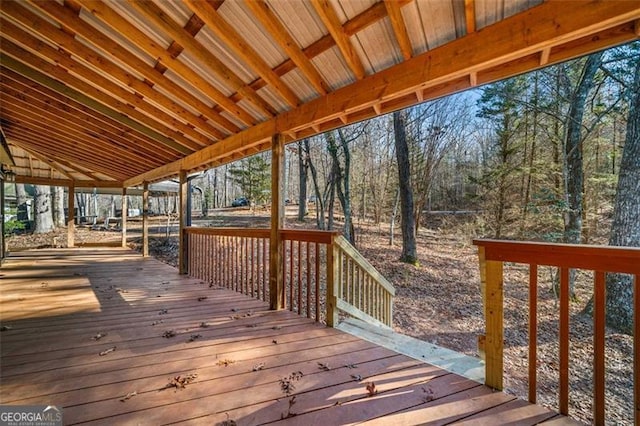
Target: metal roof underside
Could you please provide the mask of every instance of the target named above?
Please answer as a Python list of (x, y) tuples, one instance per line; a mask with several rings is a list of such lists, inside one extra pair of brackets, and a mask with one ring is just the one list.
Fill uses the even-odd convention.
[(0, 3), (0, 124), (15, 163), (4, 165), (22, 182), (83, 186), (123, 187), (164, 179), (182, 170), (193, 172), (270, 148), (272, 135), (279, 133), (291, 141), (428, 100), (636, 39), (640, 36), (640, 0), (603, 1), (521, 0), (229, 0), (141, 1), (51, 0), (47, 1), (4, 1)]

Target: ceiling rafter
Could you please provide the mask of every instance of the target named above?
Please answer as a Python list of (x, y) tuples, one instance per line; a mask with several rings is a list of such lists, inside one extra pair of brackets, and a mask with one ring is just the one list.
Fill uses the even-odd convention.
[[(219, 90), (186, 65), (172, 57), (170, 53), (117, 13), (102, 1), (90, 1), (80, 0), (84, 8), (103, 22), (116, 30), (153, 57), (159, 58), (162, 63), (196, 88), (238, 120), (246, 124), (252, 124), (256, 121), (253, 116), (229, 99)], [(68, 20), (69, 11), (54, 2), (36, 2), (38, 6), (59, 22), (64, 22), (68, 25), (73, 25), (75, 31), (82, 35), (93, 43), (126, 63), (133, 64), (134, 68), (155, 84), (160, 85), (193, 107), (201, 113), (231, 132), (235, 132), (239, 130), (237, 126), (224, 117), (220, 116), (216, 111), (167, 78), (158, 70), (149, 66), (107, 37), (100, 34), (91, 35), (96, 31), (81, 20)]]
[(264, 0), (245, 0), (244, 2), (254, 15), (260, 22), (283, 50), (288, 54), (291, 60), (314, 87), (319, 94), (324, 95), (331, 91), (329, 86), (320, 74), (316, 68), (307, 57), (297, 43)]
[(350, 39), (345, 32), (341, 24), (335, 11), (328, 0), (311, 0), (311, 3), (335, 42), (343, 56), (346, 62), (358, 80), (363, 79), (366, 75), (363, 64), (352, 44)]
[(407, 60), (413, 56), (413, 50), (399, 3), (395, 0), (383, 0), (397, 41), (404, 59)]
[[(60, 67), (54, 66), (45, 61), (14, 45), (14, 53), (23, 60), (30, 59), (37, 71), (32, 67), (4, 54), (0, 55), (0, 62), (6, 67), (35, 80), (53, 90), (61, 93), (101, 113), (109, 116), (144, 133), (157, 141), (166, 145), (180, 153), (187, 154), (190, 150), (175, 142), (170, 136), (179, 135), (178, 140), (184, 139), (180, 134), (156, 122), (149, 117), (137, 111), (132, 107), (105, 95), (100, 97), (109, 102), (108, 106), (85, 94), (49, 76), (59, 76), (64, 80), (71, 80), (93, 92), (99, 92), (88, 84), (70, 75)], [(3, 43), (0, 49), (4, 50), (9, 43)]]
[[(154, 180), (175, 174), (179, 170), (189, 170), (221, 159), (242, 149), (259, 145), (274, 134), (295, 130), (299, 137), (304, 137), (301, 128), (317, 126), (319, 120), (333, 121), (332, 125), (340, 126), (340, 116), (369, 108), (373, 117), (373, 105), (378, 102), (390, 103), (395, 99), (401, 99), (398, 108), (415, 103), (415, 93), (421, 89), (425, 99), (431, 99), (428, 88), (441, 85), (446, 86), (463, 78), (469, 86), (469, 73), (477, 71), (479, 83), (485, 83), (483, 70), (491, 70), (490, 77), (493, 81), (524, 72), (520, 60), (549, 47), (562, 51), (562, 46), (581, 40), (567, 55), (551, 56), (553, 60), (563, 60), (596, 50), (603, 45), (612, 45), (596, 36), (613, 30), (615, 43), (637, 39), (632, 23), (640, 16), (640, 6), (622, 1), (601, 3), (585, 2), (546, 2), (524, 13), (518, 14), (471, 34), (453, 41), (335, 91), (321, 98), (309, 102), (274, 119), (260, 124), (196, 153), (126, 181), (131, 184), (146, 180)], [(455, 92), (456, 85), (437, 92), (434, 97)], [(536, 62), (526, 64), (528, 71), (540, 66), (536, 56)], [(522, 30), (514, 33), (514, 27)]]
[(475, 0), (464, 0), (464, 10), (466, 26), (466, 30), (467, 34), (474, 33), (476, 30), (476, 21), (475, 4)]
[[(66, 172), (63, 168), (58, 165), (52, 160), (45, 155), (40, 154), (35, 150), (22, 146), (16, 144), (19, 148), (26, 152), (30, 157), (32, 156), (36, 158), (43, 163), (48, 164), (51, 169), (60, 174), (73, 181), (73, 176)], [(33, 176), (33, 172), (31, 172), (32, 177)]]
[[(147, 150), (141, 152), (136, 146), (135, 153), (132, 145), (117, 143), (100, 133), (100, 129), (90, 128), (77, 123), (77, 117), (62, 111), (54, 112), (48, 111), (41, 109), (47, 105), (42, 105), (36, 100), (27, 98), (23, 95), (13, 91), (13, 89), (2, 84), (3, 94), (3, 102), (7, 104), (7, 109), (20, 111), (40, 117), (43, 123), (51, 124), (72, 134), (76, 135), (88, 144), (92, 143), (98, 147), (101, 143), (109, 147), (109, 151), (125, 158), (135, 159), (145, 166), (152, 166), (158, 164), (159, 152), (154, 155)], [(7, 96), (11, 97), (9, 100)]]
[(242, 37), (215, 9), (211, 4), (197, 0), (184, 0), (188, 7), (203, 20), (209, 29), (213, 32), (240, 58), (260, 75), (285, 101), (290, 106), (294, 107), (300, 104), (300, 100), (298, 97), (271, 68), (250, 44), (245, 41)]
[(122, 181), (104, 181), (100, 180), (96, 181), (77, 181), (61, 179), (33, 178), (21, 176), (16, 176), (15, 181), (16, 183), (20, 183), (40, 185), (44, 185), (64, 187), (74, 186), (77, 188), (120, 188), (124, 185)]
[[(52, 41), (62, 46), (68, 52), (116, 78), (125, 86), (129, 87), (145, 97), (157, 103), (189, 123), (201, 129), (217, 140), (224, 138), (227, 134), (212, 126), (203, 118), (193, 114), (166, 96), (155, 90), (150, 86), (129, 73), (114, 63), (100, 56), (68, 34), (49, 23), (35, 14), (20, 6), (18, 2), (11, 2), (3, 7), (3, 12), (20, 23), (26, 28), (37, 27), (39, 32)], [(15, 36), (16, 29), (13, 25), (3, 26), (4, 33)], [(24, 39), (25, 35), (19, 36)]]
[[(250, 87), (246, 86), (244, 82), (230, 69), (220, 60), (209, 51), (186, 30), (178, 25), (174, 20), (160, 9), (155, 3), (149, 2), (132, 2), (133, 6), (146, 17), (159, 27), (185, 50), (189, 53), (197, 58), (202, 64), (221, 77), (226, 83), (270, 117), (275, 115), (276, 111)], [(193, 16), (202, 21), (195, 13)]]
[(6, 68), (1, 68), (1, 75), (4, 81), (10, 81), (13, 88), (20, 91), (22, 96), (30, 97), (29, 103), (37, 103), (50, 112), (62, 115), (66, 114), (77, 119), (91, 130), (98, 129), (114, 143), (119, 143), (122, 147), (135, 146), (138, 151), (153, 153), (152, 159), (176, 159), (175, 150), (168, 148), (163, 144), (159, 144), (144, 134), (132, 128), (125, 128), (118, 122), (105, 115), (97, 115), (88, 107), (80, 103), (64, 97), (63, 95), (24, 77), (17, 73)]

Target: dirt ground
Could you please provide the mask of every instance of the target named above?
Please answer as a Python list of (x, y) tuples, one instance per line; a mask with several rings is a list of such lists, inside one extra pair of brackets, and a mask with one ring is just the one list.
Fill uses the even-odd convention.
[[(400, 263), (401, 239), (397, 237), (394, 245), (390, 246), (388, 225), (378, 226), (356, 223), (357, 247), (372, 264), (396, 287), (397, 293), (394, 304), (394, 327), (396, 331), (473, 356), (477, 356), (477, 337), (484, 329), (476, 248), (470, 243), (473, 235), (471, 220), (432, 221), (419, 232), (418, 239), (420, 266), (416, 267)], [(528, 366), (528, 267), (520, 265), (505, 265), (505, 391), (527, 400)], [(592, 321), (579, 313), (591, 296), (592, 278), (591, 273), (581, 272), (576, 283), (577, 301), (571, 303), (570, 386), (570, 416), (581, 421), (592, 424), (592, 386), (593, 354)], [(557, 410), (558, 374), (558, 302), (552, 290), (550, 268), (541, 268), (539, 278), (538, 325), (538, 403)], [(633, 372), (633, 338), (608, 330), (606, 341), (606, 405), (608, 425), (633, 425)], [(254, 214), (246, 210), (216, 212), (207, 220), (194, 220), (198, 226), (240, 226), (267, 227), (269, 222), (266, 210)], [(159, 226), (152, 233), (150, 252), (165, 262), (175, 265), (177, 249), (176, 229), (172, 228), (168, 239), (166, 229)], [(16, 236), (8, 239), (9, 250), (27, 246), (59, 246), (66, 241), (66, 229), (41, 236)], [(86, 227), (76, 230), (76, 242), (119, 240), (120, 234), (114, 231), (92, 231)], [(287, 228), (313, 228), (312, 220), (302, 224), (288, 217)], [(129, 246), (139, 247), (140, 239), (134, 224)], [(295, 214), (291, 208), (290, 217)]]

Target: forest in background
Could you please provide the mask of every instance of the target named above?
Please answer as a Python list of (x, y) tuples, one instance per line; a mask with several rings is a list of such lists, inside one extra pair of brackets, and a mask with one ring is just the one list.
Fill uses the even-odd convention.
[[(639, 91), (640, 43), (633, 43), (426, 103), (286, 145), (284, 194), (289, 204), (298, 204), (298, 221), (313, 222), (318, 229), (341, 229), (346, 237), (357, 245), (359, 223), (375, 224), (403, 237), (403, 261), (418, 264), (415, 236), (427, 212), (440, 211), (469, 214), (475, 219), (468, 229), (469, 239), (476, 237), (639, 246), (639, 231), (634, 231), (640, 216), (638, 108), (633, 106)], [(214, 209), (229, 206), (236, 197), (247, 197), (254, 206), (270, 203), (270, 154), (266, 152), (203, 172), (190, 180), (196, 190), (192, 205), (195, 214), (207, 217)], [(64, 223), (58, 211), (65, 205), (60, 190), (36, 186), (34, 195), (35, 231), (39, 232)], [(114, 216), (120, 204), (119, 196), (77, 195), (78, 215)], [(177, 213), (175, 195), (153, 199), (150, 211), (160, 214)], [(630, 318), (630, 290), (618, 294), (629, 302), (629, 308), (621, 316)], [(130, 197), (129, 208), (141, 208), (139, 197)], [(628, 171), (625, 185), (618, 183), (622, 168)], [(19, 202), (25, 188), (17, 189)], [(616, 296), (614, 287), (608, 296)], [(622, 313), (611, 309), (611, 315)]]

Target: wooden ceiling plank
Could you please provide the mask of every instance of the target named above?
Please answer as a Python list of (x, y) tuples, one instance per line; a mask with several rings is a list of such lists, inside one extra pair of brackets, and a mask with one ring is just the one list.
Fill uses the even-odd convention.
[[(140, 2), (136, 1), (131, 3), (135, 8), (177, 42), (188, 52), (194, 56), (205, 66), (218, 75), (229, 85), (270, 117), (276, 115), (276, 110), (263, 99), (249, 86), (245, 85), (241, 78), (239, 77), (220, 60), (183, 28), (178, 25), (171, 17), (166, 14), (153, 2)], [(249, 124), (256, 124), (255, 120)], [(198, 16), (194, 14), (199, 20), (202, 20)]]
[(72, 185), (77, 187), (102, 188), (122, 188), (123, 186), (122, 181), (96, 181), (70, 180), (58, 179), (36, 178), (32, 178), (21, 176), (16, 176), (15, 181), (19, 183), (54, 186), (65, 187)]
[[(108, 138), (100, 134), (101, 130), (93, 128), (87, 128), (80, 124), (78, 118), (58, 110), (58, 113), (42, 110), (40, 105), (32, 99), (23, 100), (19, 99), (20, 93), (12, 93), (12, 88), (6, 87), (2, 84), (3, 92), (3, 103), (7, 104), (7, 110), (12, 111), (17, 109), (24, 114), (29, 114), (60, 130), (76, 136), (81, 141), (80, 143), (89, 145), (95, 149), (107, 150), (118, 158), (120, 156), (127, 158), (140, 163), (144, 166), (157, 166), (160, 159), (158, 152), (154, 156), (152, 152), (141, 152), (139, 148), (129, 144), (116, 143)], [(8, 99), (4, 96), (11, 96), (13, 99)]]
[[(83, 156), (79, 156), (77, 152), (68, 152), (64, 149), (52, 148), (50, 144), (50, 138), (35, 133), (31, 133), (27, 136), (21, 135), (12, 135), (12, 140), (17, 143), (26, 144), (44, 154), (57, 159), (65, 159), (74, 162), (116, 180), (125, 178), (135, 172), (134, 169), (124, 172), (111, 168), (107, 169), (105, 165), (95, 164), (90, 160)], [(94, 160), (96, 159), (94, 154)]]
[(203, 20), (209, 29), (213, 32), (240, 58), (249, 66), (253, 69), (285, 100), (287, 104), (294, 107), (300, 104), (300, 100), (297, 96), (280, 78), (262, 58), (252, 46), (244, 40), (240, 34), (219, 14), (211, 4), (197, 0), (185, 0), (185, 2), (190, 9)]
[(33, 164), (32, 159), (32, 157), (29, 153), (28, 155), (28, 167), (30, 170), (31, 177), (32, 176), (34, 176)]
[(475, 4), (475, 0), (464, 0), (464, 4), (465, 8), (464, 7), (466, 27), (467, 34), (474, 33), (476, 30), (476, 21)]
[(132, 144), (144, 151), (153, 151), (155, 159), (162, 154), (162, 158), (176, 157), (176, 151), (163, 144), (158, 143), (152, 139), (134, 129), (125, 126), (107, 116), (95, 111), (80, 103), (68, 98), (63, 95), (21, 75), (9, 69), (2, 67), (0, 71), (2, 78), (10, 81), (13, 86), (21, 91), (24, 96), (30, 97), (31, 101), (35, 100), (45, 104), (58, 113), (66, 113), (76, 117), (80, 122), (89, 123), (106, 132), (105, 136), (121, 142), (125, 146)]
[[(187, 150), (193, 151), (210, 144), (211, 140), (207, 137), (193, 128), (152, 104), (145, 101), (142, 97), (130, 92), (112, 81), (45, 43), (29, 35), (4, 19), (0, 19), (0, 24), (3, 29), (1, 50), (17, 59), (39, 69), (38, 63), (46, 63), (50, 73), (67, 85), (105, 104), (121, 110), (125, 108), (135, 111), (136, 116), (141, 118), (158, 130), (164, 131)], [(48, 63), (14, 43), (13, 40), (25, 46), (56, 64), (52, 65)], [(82, 77), (84, 81), (72, 75), (69, 70)]]
[(397, 41), (405, 61), (409, 59), (413, 56), (413, 50), (399, 3), (395, 0), (384, 0), (384, 4), (394, 32)]
[[(60, 165), (56, 164), (56, 162), (42, 154), (38, 154), (36, 150), (33, 150), (29, 148), (16, 144), (19, 148), (23, 150), (29, 154), (29, 156), (33, 156), (42, 162), (48, 164), (51, 169), (71, 180), (73, 180), (73, 176), (66, 172)], [(83, 176), (90, 177), (85, 175)], [(33, 171), (31, 174), (33, 175)]]
[[(439, 47), (359, 81), (282, 114), (276, 118), (253, 127), (173, 163), (145, 173), (128, 180), (133, 185), (146, 180), (157, 179), (181, 169), (188, 170), (216, 160), (226, 152), (237, 150), (239, 145), (246, 147), (256, 146), (274, 134), (297, 128), (324, 117), (329, 121), (340, 115), (411, 94), (409, 98), (422, 89), (426, 100), (429, 95), (427, 88), (438, 85), (444, 85), (463, 78), (468, 82), (469, 72), (476, 72), (535, 53), (549, 46), (558, 46), (595, 32), (638, 19), (640, 15), (640, 4), (622, 1), (604, 3), (546, 2), (529, 10)], [(600, 40), (596, 45), (585, 44), (582, 48), (582, 55), (603, 47)], [(499, 78), (506, 78), (512, 75), (507, 69)], [(449, 93), (445, 91), (439, 97)], [(493, 49), (486, 49), (489, 44)], [(514, 28), (523, 29), (517, 32)]]
[[(82, 147), (74, 146), (75, 140), (42, 122), (23, 116), (18, 112), (12, 112), (6, 115), (11, 117), (19, 129), (22, 127), (21, 131), (23, 135), (21, 140), (28, 141), (35, 143), (50, 145), (52, 138), (58, 142), (57, 146), (48, 152), (56, 158), (57, 153), (65, 153), (68, 160), (73, 161), (73, 156), (75, 155), (80, 158), (87, 164), (92, 164), (92, 169), (105, 171), (108, 174), (115, 171), (122, 172), (125, 176), (129, 173), (145, 169), (138, 163), (125, 162), (122, 158), (114, 158), (103, 152)], [(11, 129), (11, 133), (14, 139), (18, 139)], [(24, 131), (25, 126), (29, 131)], [(130, 163), (131, 167), (127, 167)]]
[(343, 56), (346, 62), (358, 80), (362, 80), (366, 75), (363, 64), (353, 46), (349, 37), (345, 32), (334, 9), (328, 0), (311, 0), (311, 3), (335, 42)]
[[(237, 132), (239, 128), (229, 120), (222, 116), (212, 108), (169, 79), (156, 69), (151, 67), (121, 46), (98, 31), (78, 17), (69, 9), (55, 2), (40, 1), (33, 4), (53, 19), (70, 27), (77, 33), (122, 62), (129, 64), (137, 71), (150, 81), (164, 88), (214, 122), (233, 133)], [(101, 20), (115, 29), (135, 43), (152, 56), (160, 58), (166, 65), (212, 100), (220, 105), (241, 121), (250, 124), (253, 119), (248, 113), (229, 100), (218, 90), (187, 66), (176, 60), (164, 49), (102, 2), (90, 2), (85, 8)]]
[(14, 87), (7, 87), (3, 82), (0, 86), (3, 90), (2, 97), (2, 102), (8, 105), (7, 109), (15, 107), (21, 107), (34, 113), (56, 124), (56, 127), (84, 133), (85, 137), (94, 139), (107, 143), (106, 149), (123, 156), (133, 158), (145, 165), (156, 164), (160, 161), (171, 161), (177, 158), (173, 155), (169, 155), (156, 149), (154, 150), (148, 146), (142, 146), (136, 143), (106, 131), (102, 128), (94, 125), (90, 117), (75, 115), (64, 110), (58, 109), (48, 103), (19, 92), (13, 92)]
[(314, 87), (319, 94), (324, 95), (331, 91), (329, 86), (317, 70), (285, 27), (280, 21), (267, 3), (263, 0), (245, 0), (244, 2), (254, 15), (278, 44), (289, 56), (293, 62), (307, 79)]
[[(120, 81), (123, 85), (131, 88), (143, 96), (152, 100), (199, 129), (216, 139), (222, 139), (227, 135), (211, 125), (203, 118), (192, 113), (126, 71), (113, 62), (101, 56), (81, 43), (65, 32), (21, 6), (16, 2), (11, 2), (3, 6), (2, 12), (19, 22), (27, 28), (34, 27), (38, 29), (38, 33), (64, 48), (67, 52), (73, 54)], [(13, 24), (7, 26), (3, 25), (3, 29), (9, 36), (14, 35), (17, 29)], [(17, 37), (25, 38), (28, 33), (24, 32)]]
[[(73, 76), (58, 66), (54, 66), (3, 38), (0, 50), (9, 54), (2, 54), (0, 58), (3, 65), (33, 79), (39, 79), (40, 83), (61, 92), (75, 100), (114, 118), (123, 121), (131, 122), (136, 121), (137, 129), (181, 153), (186, 155), (193, 150), (183, 145), (194, 143), (174, 130), (144, 114), (133, 107), (118, 100), (87, 83)], [(163, 136), (164, 134), (172, 137)]]

